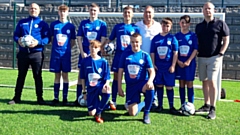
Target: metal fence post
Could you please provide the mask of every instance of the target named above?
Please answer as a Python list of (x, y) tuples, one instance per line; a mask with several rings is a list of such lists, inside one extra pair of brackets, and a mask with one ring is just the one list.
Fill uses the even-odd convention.
[[(13, 41), (13, 55), (12, 68), (15, 69), (16, 65), (16, 42)], [(16, 16), (17, 18), (16, 13), (16, 2), (13, 2), (14, 6), (14, 14), (13, 19), (14, 23), (13, 21), (14, 25), (14, 30), (16, 27)]]

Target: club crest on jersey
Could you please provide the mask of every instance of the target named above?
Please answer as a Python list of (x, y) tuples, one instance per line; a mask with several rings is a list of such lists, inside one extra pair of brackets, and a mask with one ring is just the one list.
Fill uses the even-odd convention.
[(97, 28), (96, 26), (96, 30), (99, 30), (100, 29), (99, 25)]
[(169, 45), (171, 45), (171, 41), (168, 40), (167, 43)]
[(188, 43), (190, 45), (192, 45), (192, 40), (189, 40)]
[(35, 24), (34, 27), (37, 28), (38, 28), (38, 24)]
[(142, 60), (141, 58), (139, 61), (140, 64), (143, 64), (144, 62), (143, 58)]
[(98, 71), (100, 74), (102, 72), (102, 68), (99, 68)]
[(70, 30), (69, 29), (66, 31), (68, 35), (69, 33), (70, 35)]

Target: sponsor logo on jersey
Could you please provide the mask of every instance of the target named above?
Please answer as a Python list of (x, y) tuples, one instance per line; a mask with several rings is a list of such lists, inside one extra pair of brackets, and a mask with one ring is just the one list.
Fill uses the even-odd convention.
[(59, 28), (54, 28), (54, 30), (59, 30)]
[(178, 42), (182, 42), (181, 38), (179, 41), (178, 39)]
[(120, 29), (119, 32), (122, 31), (124, 31), (124, 29)]
[(21, 25), (29, 25), (29, 23), (24, 23)]
[(93, 68), (90, 66), (85, 67), (88, 69), (89, 68)]
[(132, 58), (126, 58), (126, 60), (132, 60)]

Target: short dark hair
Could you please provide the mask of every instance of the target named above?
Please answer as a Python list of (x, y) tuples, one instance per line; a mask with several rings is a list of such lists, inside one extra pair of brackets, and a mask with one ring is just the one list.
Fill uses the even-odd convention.
[(69, 9), (70, 8), (66, 5), (63, 4), (59, 6), (58, 9), (60, 11), (68, 11)]
[(91, 3), (90, 7), (95, 7), (99, 8), (99, 6), (95, 3)]
[(90, 47), (93, 46), (99, 48), (101, 47), (101, 42), (100, 42), (97, 40), (91, 40), (90, 43)]
[(123, 8), (123, 12), (125, 10), (132, 10), (133, 12), (133, 8), (131, 6), (127, 6)]
[(164, 18), (163, 18), (161, 22), (161, 24), (171, 24), (172, 26), (173, 22), (172, 19), (168, 17)]
[(135, 38), (140, 37), (142, 41), (142, 37), (139, 33), (135, 33), (131, 35), (131, 38)]
[(180, 17), (180, 22), (182, 19), (186, 21), (186, 23), (190, 23), (191, 19), (192, 18), (188, 15), (184, 15)]

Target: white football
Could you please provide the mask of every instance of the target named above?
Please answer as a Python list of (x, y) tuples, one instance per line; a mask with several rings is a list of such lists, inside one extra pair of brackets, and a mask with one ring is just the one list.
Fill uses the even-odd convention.
[(31, 35), (26, 35), (22, 37), (21, 42), (25, 48), (26, 47), (27, 47), (32, 44), (32, 43), (34, 39)]
[(109, 43), (104, 46), (104, 50), (106, 53), (107, 54), (113, 54), (114, 50), (114, 44), (113, 43)]
[(78, 102), (80, 105), (81, 106), (87, 106), (87, 102), (84, 98), (83, 94), (78, 97)]
[(182, 107), (182, 114), (183, 114), (187, 116), (192, 115), (195, 113), (195, 107), (193, 103), (189, 102), (186, 102), (182, 105), (181, 109)]

